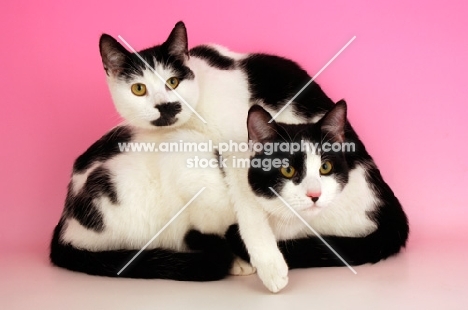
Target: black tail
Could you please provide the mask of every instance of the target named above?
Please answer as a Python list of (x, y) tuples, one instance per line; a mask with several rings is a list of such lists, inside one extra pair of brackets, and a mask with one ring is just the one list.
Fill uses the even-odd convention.
[(134, 256), (139, 250), (115, 250), (96, 252), (78, 249), (69, 244), (62, 244), (59, 240), (61, 225), (59, 224), (55, 229), (51, 245), (50, 260), (54, 265), (71, 270), (99, 276), (135, 278), (151, 278), (170, 279), (184, 281), (212, 281), (224, 278), (228, 273), (233, 261), (233, 255), (224, 239), (215, 235), (202, 234), (194, 230), (187, 233), (185, 240), (190, 249), (195, 252), (186, 253), (163, 249), (144, 250), (121, 274), (117, 274)]
[[(377, 231), (365, 237), (348, 237), (324, 236), (323, 239), (350, 265), (359, 265), (367, 263), (375, 263), (398, 253), (404, 244), (395, 242), (395, 240), (387, 240)], [(344, 266), (344, 264), (320, 239), (313, 237), (308, 238), (284, 241), (280, 241), (279, 246), (287, 262), (290, 269), (299, 268)]]
[[(406, 244), (409, 232), (408, 220), (400, 207), (394, 208), (383, 208), (376, 217), (378, 227), (377, 230), (365, 237), (352, 237), (322, 236), (325, 241), (350, 265), (359, 265), (367, 263), (375, 263), (398, 253)], [(343, 262), (317, 237), (310, 237), (306, 238), (281, 241), (277, 243), (286, 260), (290, 269), (299, 268), (322, 267), (344, 266)], [(231, 226), (227, 232), (226, 236), (235, 254), (248, 261), (249, 257), (238, 231), (238, 226)]]

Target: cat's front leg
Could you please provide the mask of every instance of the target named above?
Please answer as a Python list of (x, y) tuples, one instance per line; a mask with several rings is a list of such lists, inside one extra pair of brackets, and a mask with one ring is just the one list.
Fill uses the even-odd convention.
[(288, 284), (288, 267), (281, 252), (278, 248), (274, 234), (270, 226), (265, 212), (258, 206), (251, 202), (249, 202), (245, 201), (236, 203), (235, 202), (238, 219), (239, 231), (249, 254), (252, 266), (257, 269), (257, 273), (263, 283), (271, 292), (276, 293), (283, 289)]

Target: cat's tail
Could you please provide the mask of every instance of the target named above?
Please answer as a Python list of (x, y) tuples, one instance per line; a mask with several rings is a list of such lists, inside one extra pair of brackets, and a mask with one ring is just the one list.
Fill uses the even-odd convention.
[[(336, 253), (334, 253), (323, 241), (316, 237), (312, 237), (300, 239), (283, 241), (279, 242), (279, 246), (287, 262), (290, 269), (299, 268), (344, 266), (342, 259), (348, 264), (354, 266), (369, 263), (375, 263), (398, 253), (406, 243), (406, 238), (402, 239), (397, 235), (390, 238), (378, 230), (365, 237), (350, 237), (328, 236), (321, 236), (325, 241)], [(340, 257), (335, 254), (337, 253)]]
[[(377, 225), (377, 229), (368, 235), (363, 237), (322, 236), (325, 241), (350, 265), (360, 265), (368, 263), (375, 263), (381, 260), (386, 259), (400, 252), (406, 245), (409, 234), (409, 227), (407, 217), (401, 208), (398, 204), (391, 208), (382, 208), (376, 216)], [(279, 245), (290, 268), (323, 267), (344, 266), (344, 263), (323, 242), (316, 237), (311, 237), (302, 239), (280, 242)]]
[[(366, 236), (358, 237), (322, 236), (326, 243), (331, 247), (350, 265), (361, 265), (367, 263), (374, 263), (399, 253), (402, 248), (405, 247), (409, 233), (409, 228), (406, 216), (400, 208), (388, 208), (382, 212), (382, 219), (378, 220), (378, 229)], [(345, 265), (339, 257), (321, 240), (318, 237), (312, 236), (306, 238), (287, 240), (278, 242), (278, 245), (290, 269), (299, 268), (344, 266)], [(243, 243), (239, 236), (237, 226), (231, 226), (227, 232), (226, 236), (235, 254), (248, 261), (249, 259), (247, 252)]]
[(134, 278), (151, 278), (170, 279), (184, 281), (212, 281), (221, 279), (228, 275), (234, 257), (224, 238), (215, 235), (203, 234), (194, 230), (188, 232), (185, 238), (186, 243), (193, 252), (180, 252), (164, 249), (143, 250), (121, 273), (122, 268), (137, 254), (139, 250), (112, 250), (96, 252), (76, 248), (69, 244), (63, 244), (59, 239), (61, 227), (60, 223), (55, 230), (51, 245), (50, 260), (54, 265), (71, 270), (99, 276)]

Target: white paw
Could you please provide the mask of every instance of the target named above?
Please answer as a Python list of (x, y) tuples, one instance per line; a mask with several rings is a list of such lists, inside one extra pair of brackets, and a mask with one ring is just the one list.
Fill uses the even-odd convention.
[(231, 275), (242, 276), (254, 274), (256, 272), (256, 268), (252, 266), (252, 265), (238, 257), (236, 257), (231, 268), (229, 272), (230, 274)]
[(263, 258), (255, 260), (256, 261), (252, 263), (256, 266), (258, 275), (264, 284), (271, 292), (276, 293), (283, 289), (287, 285), (288, 281), (288, 267), (283, 257), (279, 251), (278, 255), (264, 256)]

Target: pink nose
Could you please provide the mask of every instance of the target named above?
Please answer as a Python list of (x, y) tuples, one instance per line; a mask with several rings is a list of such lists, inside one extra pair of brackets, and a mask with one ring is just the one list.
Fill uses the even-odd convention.
[(311, 198), (312, 201), (314, 202), (318, 201), (319, 197), (321, 196), (321, 192), (319, 191), (308, 191), (306, 195)]

